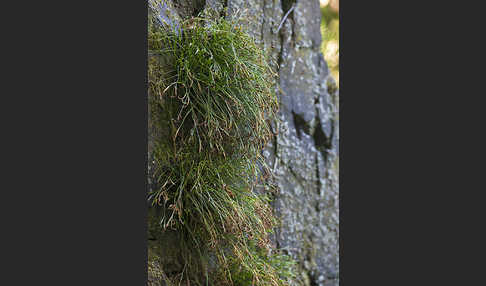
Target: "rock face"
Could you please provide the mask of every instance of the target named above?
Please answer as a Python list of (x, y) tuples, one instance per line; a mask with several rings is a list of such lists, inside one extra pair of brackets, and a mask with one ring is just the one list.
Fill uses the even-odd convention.
[[(299, 262), (299, 284), (308, 285), (339, 285), (339, 244), (338, 155), (339, 129), (338, 122), (338, 90), (320, 50), (321, 39), (320, 28), (321, 14), (318, 0), (233, 0), (161, 1), (149, 0), (149, 5), (160, 20), (165, 22), (177, 29), (179, 20), (190, 17), (209, 7), (219, 13), (227, 6), (228, 16), (241, 18), (247, 31), (269, 53), (272, 66), (279, 74), (276, 91), (280, 102), (279, 121), (273, 125), (275, 136), (264, 152), (267, 161), (273, 170), (275, 183), (280, 189), (273, 203), (276, 216), (281, 220), (281, 226), (277, 229), (273, 238), (276, 246), (284, 250)], [(150, 142), (155, 134), (149, 134)], [(156, 132), (149, 127), (149, 133)], [(149, 272), (149, 280), (154, 281)]]

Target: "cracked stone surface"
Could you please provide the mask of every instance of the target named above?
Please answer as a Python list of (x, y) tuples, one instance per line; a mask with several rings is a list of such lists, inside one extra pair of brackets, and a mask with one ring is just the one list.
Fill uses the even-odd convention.
[[(178, 29), (180, 20), (191, 16), (209, 7), (221, 13), (224, 7), (228, 8), (228, 17), (239, 17), (250, 35), (257, 41), (268, 54), (272, 68), (277, 71), (279, 76), (276, 83), (276, 90), (280, 103), (279, 120), (273, 124), (274, 138), (263, 152), (274, 172), (274, 181), (280, 189), (273, 203), (276, 216), (282, 221), (273, 238), (277, 247), (285, 250), (299, 262), (300, 273), (295, 285), (309, 285), (332, 286), (339, 285), (339, 214), (338, 147), (339, 137), (338, 90), (320, 50), (321, 39), (320, 28), (321, 14), (318, 0), (235, 0), (161, 1), (149, 0), (149, 6), (153, 12), (171, 28)], [(149, 141), (153, 139), (153, 134), (149, 134)], [(149, 133), (155, 131), (149, 128)]]

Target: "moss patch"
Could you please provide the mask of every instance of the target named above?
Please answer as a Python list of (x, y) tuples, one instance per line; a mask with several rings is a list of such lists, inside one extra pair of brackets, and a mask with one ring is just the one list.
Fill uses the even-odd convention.
[[(148, 195), (156, 212), (149, 223), (150, 235), (172, 231), (177, 233), (183, 270), (172, 277), (198, 285), (284, 285), (291, 275), (284, 256), (270, 255), (268, 235), (275, 223), (266, 195), (257, 194), (254, 190), (257, 185), (265, 185), (265, 174), (269, 173), (260, 152), (272, 135), (268, 124), (274, 117), (278, 104), (271, 85), (275, 75), (267, 64), (263, 53), (249, 36), (234, 23), (221, 20), (214, 21), (201, 18), (195, 18), (181, 23), (183, 32), (175, 34), (157, 27), (149, 20), (149, 53), (156, 56), (149, 59), (149, 98), (152, 120), (164, 135), (156, 139), (152, 154), (155, 164), (155, 179), (158, 187)], [(158, 256), (164, 256), (162, 249)]]
[(278, 106), (277, 99), (273, 91), (274, 74), (266, 62), (264, 54), (251, 37), (246, 34), (233, 22), (200, 18), (193, 18), (182, 23), (182, 33), (175, 34), (156, 26), (149, 20), (149, 53), (154, 56), (149, 58), (149, 103), (153, 122), (165, 135), (156, 138), (152, 154), (155, 164), (154, 176), (158, 187), (148, 195), (153, 208), (157, 210), (149, 224), (150, 235), (172, 231), (177, 233), (183, 270), (171, 278), (197, 285), (286, 285), (286, 278), (291, 278), (291, 263), (281, 255), (269, 255), (270, 246), (268, 236), (275, 224), (267, 196), (254, 192), (257, 186), (266, 185), (266, 176), (269, 172), (260, 153), (272, 135), (268, 122), (274, 118)]

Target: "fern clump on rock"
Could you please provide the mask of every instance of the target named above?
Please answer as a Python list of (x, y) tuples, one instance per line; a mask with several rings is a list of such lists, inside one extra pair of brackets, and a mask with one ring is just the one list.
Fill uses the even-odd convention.
[[(155, 26), (149, 19), (149, 96), (151, 119), (158, 130), (152, 155), (156, 188), (150, 192), (149, 199), (153, 206), (161, 209), (160, 228), (178, 231), (182, 237), (181, 243), (186, 251), (182, 253), (187, 269), (179, 278), (198, 282), (197, 276), (205, 277), (215, 285), (219, 283), (230, 285), (236, 283), (232, 277), (236, 270), (250, 277), (248, 283), (258, 285), (280, 285), (284, 283), (273, 266), (264, 262), (254, 249), (267, 250), (269, 241), (267, 237), (275, 222), (268, 204), (268, 198), (254, 191), (257, 184), (265, 184), (265, 164), (260, 152), (272, 135), (269, 122), (275, 115), (278, 105), (273, 89), (274, 75), (267, 63), (263, 51), (235, 23), (224, 20), (211, 20), (203, 18), (194, 18), (181, 23), (181, 32), (175, 32)], [(208, 278), (209, 258), (213, 254), (220, 268), (214, 272), (213, 279)]]

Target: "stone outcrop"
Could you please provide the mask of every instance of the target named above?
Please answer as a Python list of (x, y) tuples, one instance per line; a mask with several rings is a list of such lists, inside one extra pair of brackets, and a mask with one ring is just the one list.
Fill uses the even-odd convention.
[[(239, 17), (250, 35), (267, 51), (274, 70), (278, 72), (277, 86), (276, 91), (280, 102), (279, 121), (273, 124), (274, 138), (263, 152), (274, 174), (274, 182), (279, 189), (272, 204), (276, 215), (281, 220), (281, 225), (276, 231), (273, 238), (276, 247), (283, 249), (299, 263), (298, 283), (305, 285), (339, 285), (339, 218), (338, 145), (339, 139), (338, 90), (320, 50), (321, 39), (320, 28), (321, 14), (318, 0), (231, 0), (161, 1), (149, 0), (149, 6), (161, 23), (178, 30), (180, 20), (193, 16), (206, 9), (212, 13), (221, 13), (226, 6), (228, 13), (227, 17)], [(149, 282), (153, 285), (158, 285), (162, 274), (157, 271), (157, 267), (170, 267), (151, 261), (149, 267)], [(155, 247), (149, 242), (149, 258), (153, 255), (164, 256), (164, 251)], [(171, 241), (177, 235), (169, 233), (162, 237), (155, 237), (150, 239)], [(149, 146), (157, 132), (149, 122)], [(178, 263), (170, 263), (171, 268), (177, 267)], [(166, 251), (172, 253), (174, 248)]]

